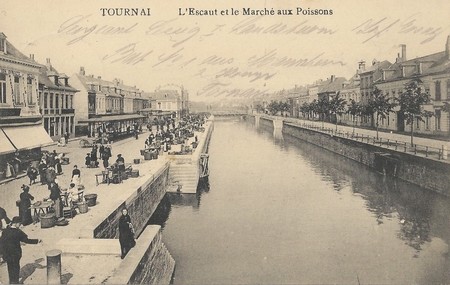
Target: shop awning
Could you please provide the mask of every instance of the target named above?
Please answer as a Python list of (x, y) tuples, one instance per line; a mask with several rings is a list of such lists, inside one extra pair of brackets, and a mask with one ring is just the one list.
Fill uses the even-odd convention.
[(0, 130), (0, 155), (3, 154), (11, 153), (16, 151), (16, 149), (11, 143), (2, 130)]
[(51, 138), (47, 133), (42, 125), (37, 125), (26, 126), (6, 127), (1, 128), (12, 143), (16, 149), (20, 150), (23, 149), (31, 149), (39, 147), (54, 142)]
[(114, 115), (104, 116), (96, 118), (91, 118), (87, 120), (81, 120), (78, 122), (83, 123), (94, 123), (98, 122), (102, 123), (116, 121), (121, 121), (137, 119), (141, 119), (145, 118), (145, 116), (134, 114), (126, 114), (124, 115)]

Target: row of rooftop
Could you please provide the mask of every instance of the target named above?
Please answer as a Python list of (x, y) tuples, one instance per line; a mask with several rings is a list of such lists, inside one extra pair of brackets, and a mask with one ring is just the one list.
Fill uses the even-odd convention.
[(401, 53), (398, 53), (394, 63), (387, 60), (381, 61), (374, 59), (369, 66), (362, 60), (358, 63), (358, 67), (354, 75), (349, 79), (332, 75), (325, 80), (320, 79), (313, 83), (305, 86), (296, 86), (291, 89), (275, 92), (274, 96), (278, 98), (282, 97), (287, 98), (297, 97), (306, 102), (310, 102), (322, 95), (331, 95), (339, 92), (344, 94), (348, 91), (355, 91), (355, 89), (360, 89), (359, 101), (366, 101), (371, 89), (373, 85), (377, 85), (381, 89), (390, 88), (385, 85), (417, 78), (434, 80), (430, 77), (442, 77), (442, 74), (450, 74), (450, 37), (448, 35), (444, 50), (439, 52), (411, 59), (407, 59), (407, 52), (406, 45), (401, 45)]

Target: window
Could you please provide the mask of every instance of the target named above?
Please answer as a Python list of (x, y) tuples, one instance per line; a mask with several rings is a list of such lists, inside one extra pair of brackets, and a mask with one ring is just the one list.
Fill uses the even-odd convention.
[(44, 109), (47, 109), (48, 107), (48, 93), (44, 93), (43, 102), (44, 100)]
[(55, 94), (55, 108), (58, 109), (59, 109), (59, 95), (57, 94)]
[(27, 78), (27, 100), (28, 104), (32, 104), (34, 103), (33, 100), (33, 95), (32, 97), (33, 93), (32, 82), (32, 78), (28, 77), (30, 78)]
[(44, 118), (44, 128), (47, 133), (49, 133), (49, 118)]
[(418, 118), (416, 118), (416, 129), (420, 129), (420, 119)]
[(425, 126), (428, 131), (430, 128), (430, 122), (429, 118), (431, 117), (427, 116), (425, 118)]
[(49, 106), (50, 104), (50, 109), (53, 109), (54, 94), (52, 93), (50, 93), (50, 102)]
[(436, 110), (435, 113), (435, 128), (436, 130), (440, 130), (441, 128), (441, 110)]
[(68, 109), (69, 107), (69, 101), (68, 103), (69, 99), (69, 95), (66, 95), (65, 98), (65, 108)]
[(447, 80), (446, 85), (447, 93), (446, 91), (447, 95), (447, 100), (450, 99), (450, 78), (449, 80)]
[(435, 84), (435, 100), (440, 101), (441, 99), (441, 83), (440, 81), (436, 81)]
[(0, 74), (0, 103), (6, 103), (6, 75), (4, 74)]
[(20, 104), (21, 102), (19, 86), (19, 76), (15, 76), (14, 79), (14, 87), (13, 89), (15, 101), (16, 104)]

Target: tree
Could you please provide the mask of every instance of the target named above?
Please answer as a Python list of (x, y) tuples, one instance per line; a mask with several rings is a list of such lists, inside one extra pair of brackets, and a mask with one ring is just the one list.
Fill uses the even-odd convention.
[(263, 106), (261, 104), (257, 104), (256, 107), (256, 111), (259, 113), (263, 112), (264, 110)]
[(351, 98), (349, 105), (348, 103), (347, 112), (348, 114), (352, 115), (353, 127), (353, 135), (355, 131), (356, 120), (356, 117), (362, 115), (364, 111), (364, 107), (359, 103), (358, 103), (352, 99)]
[(311, 110), (311, 104), (309, 104), (306, 102), (304, 102), (300, 107), (299, 109), (301, 113), (302, 113), (305, 118), (306, 116), (309, 121), (309, 117)]
[(310, 112), (313, 114), (313, 120), (316, 116), (316, 114), (319, 114), (318, 107), (318, 102), (315, 98), (309, 105)]
[(317, 101), (316, 110), (319, 115), (321, 118), (322, 124), (322, 128), (324, 128), (324, 125), (325, 115), (329, 113), (329, 102), (328, 98), (324, 97), (323, 97)]
[(277, 101), (272, 100), (267, 107), (267, 108), (271, 114), (272, 115), (276, 115), (279, 110), (279, 105)]
[(281, 102), (280, 100), (279, 104), (279, 108), (282, 113), (283, 116), (283, 113), (288, 112), (290, 111), (291, 105), (287, 102)]
[(392, 102), (392, 98), (387, 97), (377, 86), (374, 86), (372, 93), (367, 106), (367, 112), (374, 116), (375, 116), (376, 128), (376, 137), (378, 141), (379, 135), (379, 118), (385, 119), (386, 117), (393, 109), (397, 104), (394, 102)]
[(337, 132), (337, 126), (338, 120), (337, 116), (342, 114), (345, 113), (347, 103), (345, 99), (341, 97), (339, 91), (328, 103), (328, 109), (331, 114), (336, 116), (335, 128)]
[(411, 125), (411, 146), (413, 146), (414, 126), (414, 121), (417, 120), (424, 121), (423, 118), (431, 116), (433, 112), (425, 111), (422, 106), (430, 102), (430, 94), (423, 92), (421, 81), (417, 80), (413, 80), (405, 84), (405, 91), (401, 93), (397, 100), (400, 107), (400, 111), (406, 119), (406, 123)]

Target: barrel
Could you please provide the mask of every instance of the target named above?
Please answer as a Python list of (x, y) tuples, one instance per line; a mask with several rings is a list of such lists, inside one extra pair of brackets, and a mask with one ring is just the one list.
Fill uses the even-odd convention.
[(140, 163), (140, 159), (135, 159), (133, 160), (134, 164), (139, 164)]
[(133, 169), (131, 172), (131, 177), (135, 178), (138, 177), (139, 177), (139, 170), (137, 169)]
[(78, 205), (78, 207), (80, 214), (83, 214), (88, 212), (88, 206), (86, 202), (79, 202)]
[(145, 153), (144, 151), (144, 160), (151, 160), (152, 158), (152, 156), (150, 152), (146, 151)]
[(55, 213), (47, 213), (49, 214), (44, 214), (40, 215), (41, 227), (42, 228), (50, 228), (55, 226), (56, 221), (56, 217)]
[(86, 194), (85, 196), (84, 194), (85, 201), (86, 199), (87, 206), (92, 207), (96, 205), (97, 195), (98, 194)]

